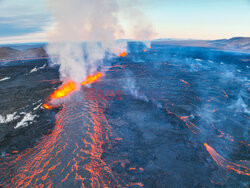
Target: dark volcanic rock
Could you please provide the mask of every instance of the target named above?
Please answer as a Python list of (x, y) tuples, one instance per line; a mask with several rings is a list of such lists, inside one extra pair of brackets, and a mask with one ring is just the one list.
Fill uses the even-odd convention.
[[(54, 126), (54, 117), (57, 110), (53, 111), (49, 111), (45, 110), (41, 107), (43, 103), (45, 103), (46, 98), (52, 93), (55, 87), (57, 87), (58, 83), (52, 84), (51, 80), (58, 79), (58, 70), (47, 66), (47, 60), (36, 60), (35, 61), (25, 62), (11, 62), (9, 66), (0, 66), (0, 79), (5, 77), (9, 78), (0, 82), (0, 96), (1, 100), (0, 117), (0, 153), (8, 153), (14, 150), (20, 151), (31, 146), (43, 135), (48, 133), (48, 130)], [(15, 129), (16, 126), (23, 124), (19, 122), (24, 122), (24, 126), (20, 126), (20, 128)]]

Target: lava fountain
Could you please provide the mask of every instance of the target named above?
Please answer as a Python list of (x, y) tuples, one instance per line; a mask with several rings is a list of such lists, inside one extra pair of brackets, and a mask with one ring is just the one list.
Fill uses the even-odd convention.
[(127, 56), (127, 52), (123, 51), (125, 52), (122, 52), (120, 55), (119, 53), (119, 57), (123, 57)]
[[(72, 81), (68, 81), (62, 85), (51, 94), (49, 99), (47, 100), (50, 101), (51, 101), (55, 99), (60, 99), (65, 97), (69, 95), (78, 89), (79, 89), (79, 87), (76, 82)], [(80, 84), (83, 85), (87, 85), (96, 82), (102, 77), (103, 77), (103, 73), (99, 72), (98, 73), (94, 75), (90, 75)], [(45, 104), (42, 106), (46, 109), (52, 109), (52, 105), (48, 104)]]

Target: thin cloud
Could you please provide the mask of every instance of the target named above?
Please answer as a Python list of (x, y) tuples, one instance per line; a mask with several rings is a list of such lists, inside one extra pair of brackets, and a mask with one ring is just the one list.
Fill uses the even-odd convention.
[(43, 0), (37, 0), (35, 4), (34, 5), (34, 1), (28, 0), (24, 1), (18, 0), (14, 1), (0, 0), (0, 37), (16, 36), (43, 31), (53, 22), (52, 18), (49, 12), (45, 8)]

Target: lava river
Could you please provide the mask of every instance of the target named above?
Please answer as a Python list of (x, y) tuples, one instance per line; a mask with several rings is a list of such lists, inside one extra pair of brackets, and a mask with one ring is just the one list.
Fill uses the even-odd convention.
[(106, 104), (105, 101), (96, 99), (96, 100), (87, 101), (81, 94), (83, 92), (78, 92), (71, 101), (66, 102), (63, 106), (61, 111), (56, 115), (56, 124), (51, 134), (44, 136), (41, 142), (33, 148), (21, 153), (8, 158), (1, 162), (2, 177), (4, 177), (0, 186), (9, 187), (67, 187), (72, 186), (72, 181), (75, 187), (110, 187), (122, 185), (121, 179), (111, 171), (110, 165), (103, 161), (101, 157), (103, 152), (102, 146), (106, 143), (110, 143), (113, 138), (111, 129), (103, 112)]

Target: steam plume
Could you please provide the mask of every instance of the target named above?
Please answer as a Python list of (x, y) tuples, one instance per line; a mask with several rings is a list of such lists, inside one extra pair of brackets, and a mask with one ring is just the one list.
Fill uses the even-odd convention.
[[(117, 55), (126, 50), (126, 43), (116, 42), (116, 39), (124, 34), (122, 27), (120, 26), (118, 17), (119, 11), (119, 5), (117, 0), (60, 0), (46, 0), (48, 6), (52, 12), (56, 23), (54, 29), (50, 32), (48, 34), (49, 43), (46, 50), (52, 59), (53, 63), (60, 65), (60, 73), (62, 81), (66, 81), (69, 79), (79, 83), (85, 79), (88, 74), (93, 74), (101, 63), (105, 56), (106, 52)], [(81, 43), (85, 41), (85, 46)]]

